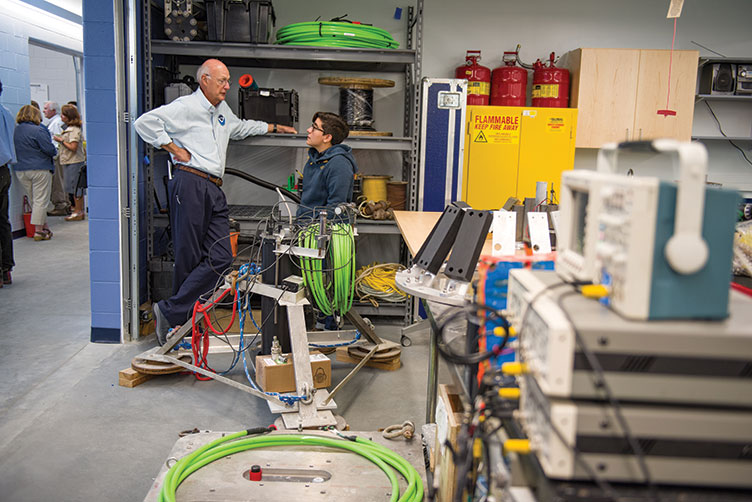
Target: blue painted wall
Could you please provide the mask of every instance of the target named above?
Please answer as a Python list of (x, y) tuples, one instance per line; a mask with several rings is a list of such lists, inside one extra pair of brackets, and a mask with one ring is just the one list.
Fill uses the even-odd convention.
[(88, 134), (87, 145), (88, 178), (91, 303), (92, 322), (91, 337), (92, 342), (121, 342), (121, 314), (120, 243), (118, 181), (116, 86), (115, 67), (115, 34), (113, 1), (85, 0), (83, 4), (85, 96)]

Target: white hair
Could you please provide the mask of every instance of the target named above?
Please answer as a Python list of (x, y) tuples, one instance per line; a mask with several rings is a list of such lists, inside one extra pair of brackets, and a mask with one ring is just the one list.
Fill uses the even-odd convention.
[(49, 106), (49, 108), (56, 111), (60, 111), (60, 108), (58, 103), (54, 101), (48, 101), (44, 103), (45, 106)]
[(196, 80), (199, 84), (203, 75), (210, 75), (209, 65), (205, 62), (197, 69), (196, 76)]

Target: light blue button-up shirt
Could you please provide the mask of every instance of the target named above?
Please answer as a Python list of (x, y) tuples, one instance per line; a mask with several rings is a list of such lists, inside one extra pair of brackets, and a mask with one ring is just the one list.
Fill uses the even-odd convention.
[(170, 103), (141, 115), (134, 123), (135, 130), (144, 141), (158, 148), (171, 142), (189, 151), (191, 155), (190, 161), (184, 164), (221, 178), (225, 169), (227, 147), (230, 139), (239, 140), (251, 135), (265, 134), (268, 130), (267, 122), (238, 119), (224, 100), (215, 107), (207, 100), (200, 88), (193, 94), (181, 97)]
[(16, 163), (16, 158), (13, 137), (15, 124), (12, 115), (9, 110), (2, 105), (0, 105), (0, 166), (12, 163)]

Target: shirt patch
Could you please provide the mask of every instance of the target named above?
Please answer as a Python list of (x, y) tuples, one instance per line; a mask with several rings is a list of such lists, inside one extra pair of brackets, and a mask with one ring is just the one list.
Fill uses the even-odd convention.
[(218, 121), (220, 125), (224, 126), (226, 121), (224, 115), (220, 114), (218, 117)]

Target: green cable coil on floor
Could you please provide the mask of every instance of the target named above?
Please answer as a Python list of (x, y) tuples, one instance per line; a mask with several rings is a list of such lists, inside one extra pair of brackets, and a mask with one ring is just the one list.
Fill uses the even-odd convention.
[[(285, 446), (320, 446), (343, 449), (359, 454), (379, 467), (388, 476), (392, 489), (390, 502), (422, 502), (424, 489), (420, 474), (408, 461), (387, 448), (364, 438), (356, 437), (355, 440), (330, 438), (320, 436), (292, 434), (274, 434), (249, 437), (249, 431), (241, 431), (223, 437), (211, 442), (192, 453), (183, 457), (170, 468), (166, 475), (158, 498), (158, 502), (175, 502), (176, 492), (180, 484), (194, 472), (210, 463), (232, 454), (258, 448)], [(407, 488), (400, 497), (398, 479), (395, 470), (407, 480)]]
[(276, 35), (276, 43), (286, 45), (362, 48), (389, 49), (399, 49), (399, 43), (395, 41), (389, 32), (380, 28), (355, 23), (329, 21), (331, 22), (307, 22), (291, 24), (279, 29)]
[[(325, 275), (323, 260), (304, 257), (300, 257), (300, 266), (304, 284), (309, 290), (319, 310), (326, 315), (330, 316), (335, 314), (344, 315), (351, 309), (354, 295), (355, 271), (354, 237), (351, 225), (336, 223), (331, 225), (331, 235), (330, 244), (327, 250), (327, 258), (329, 266)], [(319, 224), (315, 223), (308, 226), (301, 234), (299, 240), (299, 246), (314, 249), (318, 247)]]

